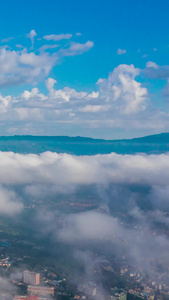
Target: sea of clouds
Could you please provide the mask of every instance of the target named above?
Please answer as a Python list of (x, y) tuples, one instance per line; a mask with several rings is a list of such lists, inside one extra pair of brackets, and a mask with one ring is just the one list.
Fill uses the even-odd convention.
[[(52, 243), (61, 243), (69, 246), (77, 259), (84, 262), (87, 271), (90, 259), (94, 261), (88, 251), (93, 247), (101, 248), (103, 253), (108, 250), (119, 258), (125, 256), (131, 264), (144, 268), (147, 273), (157, 272), (156, 265), (161, 265), (161, 270), (165, 269), (168, 258), (169, 239), (165, 230), (158, 230), (157, 222), (161, 226), (169, 227), (169, 196), (169, 154), (151, 155), (142, 154), (130, 155), (123, 155), (112, 153), (107, 155), (79, 156), (46, 152), (39, 155), (31, 154), (26, 155), (9, 152), (0, 152), (0, 215), (12, 218), (17, 215), (21, 215), (24, 209), (25, 199), (36, 204), (41, 198), (44, 202), (51, 197), (53, 202), (58, 201), (58, 195), (64, 195), (68, 201), (72, 201), (72, 197), (81, 187), (86, 192), (82, 202), (88, 201), (87, 192), (92, 190), (95, 197), (100, 200), (97, 208), (75, 213), (66, 213), (56, 210), (38, 209), (34, 223), (36, 232), (46, 235), (51, 234)], [(134, 225), (128, 223), (122, 216), (131, 216)], [(64, 226), (58, 226), (56, 220), (61, 217), (64, 222)], [(78, 195), (75, 199), (78, 203)]]

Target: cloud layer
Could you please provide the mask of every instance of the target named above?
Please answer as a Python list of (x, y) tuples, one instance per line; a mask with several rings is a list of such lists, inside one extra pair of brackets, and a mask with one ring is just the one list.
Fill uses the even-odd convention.
[[(107, 189), (114, 199), (116, 199), (116, 194), (120, 193), (120, 187), (125, 190), (125, 186), (137, 185), (141, 187), (146, 186), (150, 188), (146, 196), (147, 202), (151, 200), (153, 206), (168, 209), (169, 205), (167, 199), (169, 177), (167, 165), (169, 166), (169, 154), (153, 155), (119, 155), (114, 153), (107, 155), (85, 156), (78, 157), (66, 154), (59, 154), (50, 152), (46, 152), (39, 155), (30, 154), (26, 155), (16, 154), (12, 152), (0, 152), (0, 179), (2, 198), (2, 206), (11, 201), (15, 200), (16, 196), (12, 191), (17, 186), (23, 187), (26, 194), (31, 197), (36, 197), (47, 194), (50, 188), (52, 195), (60, 192), (65, 194), (74, 191), (80, 186), (89, 187), (93, 185), (98, 188), (100, 186), (100, 193), (102, 189)], [(2, 189), (9, 186), (11, 191), (7, 191)], [(104, 193), (104, 201), (106, 204), (106, 193)], [(130, 199), (126, 199), (127, 206)], [(14, 205), (14, 210), (19, 208)], [(156, 194), (155, 198), (151, 196)], [(40, 185), (42, 188), (42, 194), (41, 192)]]
[[(37, 155), (32, 154), (24, 155), (11, 152), (0, 152), (0, 214), (9, 216), (22, 215), (23, 208), (33, 206), (35, 211), (32, 222), (35, 235), (47, 236), (54, 250), (56, 245), (60, 244), (70, 248), (75, 258), (83, 264), (87, 272), (90, 259), (95, 264), (96, 257), (92, 259), (94, 249), (99, 249), (100, 255), (108, 252), (120, 262), (125, 256), (125, 262), (143, 269), (153, 280), (157, 280), (159, 274), (168, 268), (168, 252), (169, 242), (167, 233), (169, 228), (169, 203), (168, 199), (169, 187), (169, 175), (168, 171), (169, 163), (169, 154), (151, 155), (142, 154), (136, 155), (120, 155), (113, 153), (106, 155), (84, 156), (77, 156), (47, 152)], [(79, 207), (74, 212), (74, 207)], [(161, 269), (158, 269), (159, 264)]]

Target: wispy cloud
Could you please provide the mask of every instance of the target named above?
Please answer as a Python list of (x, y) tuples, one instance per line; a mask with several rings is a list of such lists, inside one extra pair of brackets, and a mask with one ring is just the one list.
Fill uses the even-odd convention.
[(27, 37), (30, 38), (32, 45), (31, 49), (35, 48), (34, 47), (34, 39), (36, 35), (37, 37), (37, 34), (35, 30), (31, 30), (29, 34), (27, 34)]
[(48, 41), (58, 41), (66, 39), (70, 39), (72, 36), (72, 34), (60, 34), (58, 35), (54, 34), (50, 34), (52, 35), (47, 35), (43, 36), (43, 40), (44, 39)]
[(126, 54), (128, 52), (124, 49), (120, 49), (120, 47), (117, 51), (118, 56), (119, 55)]
[(79, 55), (85, 52), (90, 50), (90, 49), (94, 47), (94, 43), (91, 41), (87, 41), (87, 42), (83, 44), (81, 43), (72, 42), (70, 45), (70, 47), (66, 49), (63, 49), (61, 52), (63, 56), (72, 56)]
[(52, 49), (55, 49), (59, 47), (59, 45), (44, 45), (37, 50), (41, 51), (44, 51)]

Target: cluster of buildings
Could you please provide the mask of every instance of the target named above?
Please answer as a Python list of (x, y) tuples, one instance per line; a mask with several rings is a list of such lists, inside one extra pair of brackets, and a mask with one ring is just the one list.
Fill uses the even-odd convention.
[(15, 273), (11, 273), (10, 275), (11, 279), (13, 279), (19, 281), (23, 281), (23, 283), (27, 285), (27, 295), (19, 296), (21, 295), (16, 295), (14, 298), (14, 300), (46, 300), (54, 296), (54, 287), (52, 287), (40, 286), (40, 273), (32, 272), (25, 270), (26, 271)]
[(10, 279), (13, 281), (23, 281), (25, 284), (38, 285), (40, 284), (40, 273), (31, 272), (27, 270), (26, 270), (22, 272), (20, 272), (10, 273)]
[[(82, 285), (80, 289), (73, 286), (73, 285), (65, 283), (66, 279), (61, 277), (56, 274), (48, 272), (48, 268), (46, 267), (41, 274), (37, 272), (33, 272), (26, 270), (13, 273), (10, 273), (10, 269), (6, 268), (11, 280), (17, 287), (21, 285), (24, 289), (19, 292), (24, 295), (17, 295), (9, 299), (18, 300), (43, 300), (52, 299), (57, 296), (61, 299), (67, 296), (68, 299), (113, 300), (169, 300), (169, 285), (167, 288), (167, 282), (169, 282), (169, 274), (167, 271), (163, 274), (155, 277), (151, 276), (151, 280), (147, 278), (145, 272), (143, 269), (136, 266), (131, 266), (127, 264), (127, 260), (123, 258), (116, 259), (116, 261), (112, 260), (110, 256), (104, 256), (96, 255), (95, 260), (95, 266), (94, 270), (95, 274), (93, 278), (106, 275), (108, 279), (109, 283), (106, 288), (100, 288), (96, 281), (90, 281)], [(109, 287), (119, 286), (120, 279), (121, 280), (126, 283), (125, 290), (113, 288)], [(116, 278), (116, 283), (111, 281), (111, 279)], [(7, 258), (8, 261), (12, 258)], [(100, 281), (100, 286), (103, 284)], [(69, 299), (69, 295), (71, 295)]]
[(15, 295), (14, 300), (44, 300), (44, 298), (40, 298), (36, 296), (16, 296)]
[(38, 287), (29, 285), (27, 289), (27, 294), (29, 295), (21, 296), (18, 295), (14, 297), (14, 300), (20, 300), (24, 299), (29, 300), (46, 300), (50, 298), (51, 300), (51, 296), (54, 296), (54, 287), (44, 287), (38, 286)]

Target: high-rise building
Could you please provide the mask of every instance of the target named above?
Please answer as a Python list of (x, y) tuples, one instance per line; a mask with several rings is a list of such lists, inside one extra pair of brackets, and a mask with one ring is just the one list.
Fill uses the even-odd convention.
[(23, 272), (16, 272), (14, 273), (10, 273), (10, 276), (11, 280), (22, 281), (23, 279)]
[(31, 272), (27, 270), (23, 272), (23, 279), (24, 283), (34, 285), (38, 285), (40, 282), (40, 275), (39, 273)]

